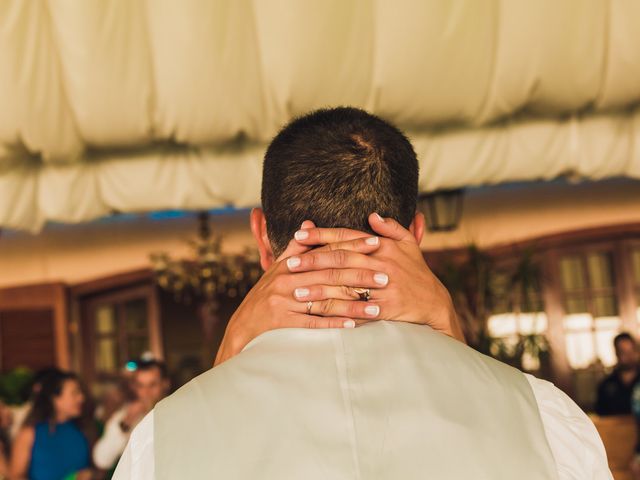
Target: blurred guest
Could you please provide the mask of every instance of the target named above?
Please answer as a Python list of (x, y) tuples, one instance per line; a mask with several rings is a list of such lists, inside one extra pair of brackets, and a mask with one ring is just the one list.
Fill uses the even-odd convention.
[(25, 390), (22, 394), (23, 402), (21, 405), (12, 408), (12, 421), (10, 431), (10, 438), (15, 439), (32, 407), (34, 399), (40, 390), (43, 380), (50, 375), (56, 375), (62, 373), (60, 369), (53, 367), (49, 367), (36, 371), (33, 378)]
[(598, 388), (596, 408), (596, 413), (601, 416), (612, 415), (627, 415), (631, 414), (631, 397), (634, 385), (640, 379), (640, 370), (638, 364), (638, 352), (636, 342), (630, 334), (626, 333), (621, 333), (614, 338), (614, 345), (618, 362), (613, 372), (602, 381)]
[(8, 472), (9, 474), (8, 468), (8, 464), (6, 458), (4, 454), (0, 454), (0, 479), (8, 478)]
[(0, 400), (0, 480), (8, 475), (8, 459), (10, 443), (9, 438), (9, 431), (12, 421), (12, 417), (11, 410)]
[(631, 462), (630, 469), (632, 473), (634, 480), (640, 480), (640, 383), (636, 383), (632, 391), (631, 402), (631, 409), (636, 421), (636, 429), (637, 433), (636, 438), (635, 454)]
[(52, 372), (40, 381), (32, 408), (14, 442), (11, 455), (10, 479), (49, 480), (62, 480), (69, 476), (75, 475), (77, 479), (90, 478), (90, 450), (87, 438), (81, 427), (81, 416), (85, 399), (78, 377), (70, 372)]
[(132, 383), (132, 388), (135, 395), (135, 399), (113, 414), (106, 424), (103, 436), (98, 441), (93, 450), (93, 459), (96, 466), (104, 470), (112, 469), (125, 449), (131, 431), (154, 406), (158, 402), (168, 394), (169, 388), (168, 372), (165, 363), (155, 360), (143, 360), (137, 364)]
[(105, 424), (112, 416), (116, 411), (120, 410), (127, 401), (133, 399), (133, 395), (129, 398), (128, 390), (130, 390), (124, 380), (119, 380), (105, 383), (102, 392), (98, 400), (98, 407), (96, 408), (95, 417), (100, 424)]
[(0, 479), (6, 478), (8, 475), (8, 466), (6, 458), (4, 453), (0, 453)]

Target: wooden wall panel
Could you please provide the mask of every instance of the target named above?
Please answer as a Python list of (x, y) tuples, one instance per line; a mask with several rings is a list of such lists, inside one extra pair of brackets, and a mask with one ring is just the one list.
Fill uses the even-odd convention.
[[(70, 369), (70, 357), (68, 337), (68, 329), (69, 303), (67, 297), (67, 287), (61, 283), (29, 285), (0, 289), (0, 319), (4, 312), (19, 312), (25, 316), (21, 318), (28, 319), (33, 312), (48, 312), (49, 323), (52, 329), (48, 332), (54, 349), (54, 361), (48, 363), (63, 369)], [(6, 370), (6, 366), (0, 365), (1, 369)], [(26, 345), (21, 345), (26, 348)]]
[(35, 370), (56, 365), (54, 326), (54, 316), (52, 310), (44, 309), (40, 310), (6, 310), (0, 312), (0, 369), (7, 371), (17, 367), (28, 367)]

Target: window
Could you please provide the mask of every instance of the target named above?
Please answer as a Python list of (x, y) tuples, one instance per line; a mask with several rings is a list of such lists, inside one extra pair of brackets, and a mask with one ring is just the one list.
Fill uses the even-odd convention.
[(601, 362), (606, 368), (614, 365), (616, 361), (613, 345), (613, 339), (620, 330), (621, 322), (618, 311), (618, 300), (616, 296), (611, 252), (606, 251), (590, 251), (566, 255), (560, 258), (559, 269), (565, 315), (563, 321), (563, 326), (565, 333), (566, 348), (569, 364), (575, 369), (587, 368), (596, 362)]
[(141, 287), (92, 297), (86, 301), (83, 322), (86, 349), (85, 354), (86, 363), (85, 368), (88, 378), (106, 378), (116, 375), (127, 361), (139, 358), (146, 352), (151, 350), (151, 342), (150, 338), (152, 322), (150, 311), (152, 298), (152, 287)]
[(118, 332), (116, 314), (116, 309), (114, 305), (107, 304), (99, 306), (95, 313), (95, 342), (96, 346), (95, 353), (95, 365), (97, 371), (115, 373), (118, 368), (120, 354), (119, 349)]
[(430, 263), (442, 267), (438, 274), (450, 290), (471, 345), (519, 368), (535, 372), (540, 377), (549, 379), (571, 394), (583, 409), (592, 409), (598, 381), (617, 363), (612, 339), (623, 330), (640, 339), (640, 224), (634, 226), (608, 227), (581, 232), (569, 232), (512, 245), (500, 246), (468, 256), (459, 251), (430, 256)]
[[(492, 307), (492, 314), (489, 318), (487, 327), (492, 340), (491, 354), (499, 358), (504, 354), (508, 356), (514, 356), (519, 346), (523, 347), (522, 362), (522, 368), (529, 371), (537, 371), (540, 367), (539, 353), (547, 348), (546, 341), (543, 336), (546, 332), (548, 327), (548, 320), (545, 312), (540, 289), (539, 275), (535, 266), (524, 262), (515, 268), (515, 273), (511, 271), (504, 271), (494, 274), (491, 283), (491, 290), (495, 303)], [(523, 342), (523, 337), (529, 337), (529, 342)], [(528, 270), (522, 269), (524, 265), (529, 265)]]

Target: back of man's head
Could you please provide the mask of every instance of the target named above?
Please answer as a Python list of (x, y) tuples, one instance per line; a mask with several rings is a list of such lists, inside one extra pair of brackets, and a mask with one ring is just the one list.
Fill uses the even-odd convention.
[(341, 107), (316, 111), (292, 121), (275, 137), (267, 150), (264, 161), (262, 187), (262, 202), (270, 243), (276, 257), (282, 253), (295, 232), (304, 220), (311, 220), (319, 227), (344, 227), (373, 233), (368, 223), (368, 216), (373, 212), (396, 219), (405, 227), (409, 226), (415, 214), (418, 189), (418, 162), (411, 143), (397, 128), (377, 117), (355, 108)]

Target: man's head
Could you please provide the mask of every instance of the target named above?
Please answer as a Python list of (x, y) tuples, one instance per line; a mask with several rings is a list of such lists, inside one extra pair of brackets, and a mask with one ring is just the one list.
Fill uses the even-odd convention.
[(638, 364), (638, 354), (636, 342), (630, 334), (626, 333), (619, 333), (614, 339), (614, 345), (619, 367), (624, 370), (629, 370), (637, 368)]
[(355, 108), (340, 107), (312, 112), (289, 123), (273, 140), (267, 150), (263, 164), (262, 198), (263, 213), (258, 208), (252, 212), (251, 225), (259, 246), (264, 269), (284, 251), (287, 245), (304, 220), (311, 220), (320, 228), (344, 227), (373, 233), (368, 223), (368, 216), (374, 212), (395, 219), (405, 227), (412, 228), (416, 210), (418, 187), (418, 162), (411, 143), (397, 128), (377, 117)]
[(155, 404), (167, 395), (169, 388), (168, 372), (165, 363), (155, 360), (145, 360), (138, 362), (132, 382), (132, 387), (137, 399), (149, 409), (153, 408)]

